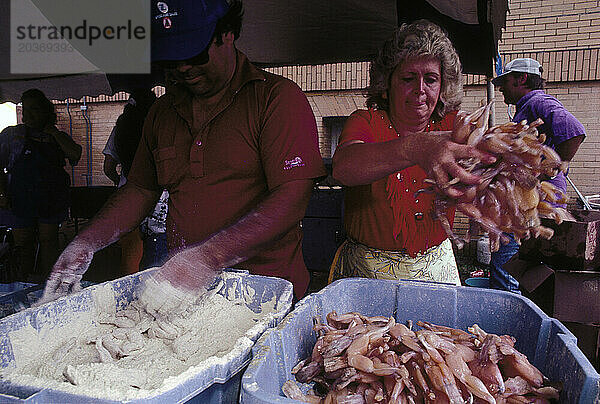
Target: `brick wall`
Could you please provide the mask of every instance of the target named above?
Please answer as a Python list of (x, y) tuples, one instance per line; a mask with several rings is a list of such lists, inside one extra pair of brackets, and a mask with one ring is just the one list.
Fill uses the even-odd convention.
[(365, 88), (368, 84), (368, 78), (369, 62), (358, 62), (356, 63), (340, 63), (310, 66), (295, 66), (271, 68), (266, 69), (266, 70), (289, 78), (298, 84), (303, 91), (319, 91), (342, 90)]
[[(102, 152), (116, 120), (123, 109), (125, 101), (112, 101), (110, 102), (94, 102), (86, 103), (87, 111), (82, 111), (80, 107), (84, 104), (59, 104), (55, 105), (58, 118), (57, 127), (71, 135), (75, 142), (82, 146), (83, 150), (79, 163), (72, 169), (67, 165), (67, 170), (72, 176), (72, 184), (76, 186), (97, 185), (112, 185), (112, 182), (103, 173), (103, 156)], [(91, 169), (91, 175), (88, 182), (88, 169)], [(87, 152), (91, 143), (90, 153)], [(86, 126), (86, 118), (89, 122)]]
[(366, 98), (360, 91), (337, 91), (335, 92), (308, 92), (307, 97), (315, 115), (319, 134), (319, 146), (322, 157), (327, 158), (332, 157), (331, 148), (331, 136), (323, 122), (323, 117), (336, 116), (347, 116), (357, 109), (364, 109)]
[(501, 53), (516, 51), (551, 50), (581, 48), (598, 48), (600, 44), (600, 1), (570, 0), (510, 0), (506, 26), (499, 46)]

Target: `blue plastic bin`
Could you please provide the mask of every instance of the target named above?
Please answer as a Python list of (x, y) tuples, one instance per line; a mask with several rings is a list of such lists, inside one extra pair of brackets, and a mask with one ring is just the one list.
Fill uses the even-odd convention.
[[(41, 298), (45, 284), (38, 284), (30, 283), (17, 282), (9, 284), (2, 284), (5, 286), (0, 286), (0, 290), (8, 292), (2, 295), (0, 292), (0, 319), (13, 314), (30, 307), (36, 301)], [(81, 281), (81, 287), (85, 288), (96, 283), (88, 281)]]
[(7, 284), (0, 284), (0, 318), (2, 318), (17, 312), (23, 309), (30, 307), (31, 302), (35, 301), (41, 296), (43, 285), (33, 284), (35, 283), (14, 282)]
[[(148, 270), (112, 281), (89, 287), (78, 293), (57, 300), (37, 308), (27, 309), (0, 320), (0, 368), (14, 366), (14, 355), (12, 351), (9, 333), (30, 325), (38, 331), (44, 327), (69, 324), (81, 312), (93, 311), (95, 305), (94, 294), (99, 288), (109, 284), (114, 292), (117, 310), (125, 306), (134, 299), (136, 287), (152, 270)], [(177, 403), (184, 402), (207, 403), (234, 403), (238, 401), (242, 371), (251, 359), (250, 347), (225, 364), (215, 364), (199, 372), (168, 391), (137, 400), (129, 400), (128, 403)], [(250, 286), (256, 292), (248, 307), (257, 308), (264, 302), (271, 301), (275, 296), (276, 304), (276, 312), (272, 320), (256, 333), (255, 340), (268, 328), (275, 327), (290, 310), (292, 302), (292, 285), (288, 281), (278, 278), (250, 275), (245, 271), (231, 271), (231, 275), (224, 278), (225, 283), (219, 292), (226, 296), (241, 296), (246, 288)], [(83, 403), (111, 403), (115, 401), (74, 394), (56, 389), (43, 389), (35, 387), (15, 384), (0, 380), (0, 403)]]
[(296, 402), (285, 397), (280, 389), (286, 380), (295, 380), (291, 370), (299, 361), (309, 356), (317, 337), (313, 329), (313, 317), (318, 316), (325, 322), (325, 315), (334, 310), (339, 313), (356, 311), (368, 316), (382, 315), (395, 317), (397, 322), (422, 320), (465, 330), (476, 322), (486, 331), (498, 334), (509, 334), (517, 338), (516, 348), (520, 351), (551, 380), (564, 382), (561, 398), (561, 403), (596, 403), (600, 398), (600, 376), (576, 345), (576, 339), (558, 320), (550, 318), (528, 299), (509, 292), (408, 281), (391, 281), (353, 278), (336, 281), (319, 292), (304, 298), (276, 329), (270, 330), (262, 336), (253, 348), (253, 358), (242, 378), (241, 403), (246, 404)]
[(0, 283), (0, 297), (9, 294), (13, 293), (32, 286), (37, 285), (33, 283), (17, 282), (13, 282), (11, 283)]

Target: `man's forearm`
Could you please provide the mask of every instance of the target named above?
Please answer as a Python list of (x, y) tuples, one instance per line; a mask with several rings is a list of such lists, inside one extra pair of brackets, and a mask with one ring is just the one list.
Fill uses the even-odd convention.
[(97, 251), (116, 241), (124, 234), (138, 226), (155, 204), (161, 193), (140, 188), (128, 183), (124, 186), (118, 189), (107, 201), (98, 213), (92, 218), (87, 226), (77, 235), (77, 239), (83, 240), (93, 246), (94, 250)]
[(214, 269), (229, 267), (252, 257), (270, 243), (277, 240), (298, 223), (304, 215), (311, 194), (313, 183), (311, 179), (293, 181), (282, 184), (261, 202), (256, 208), (232, 225), (216, 233), (197, 246), (182, 252), (187, 260), (193, 262), (204, 262), (208, 266)]
[(586, 136), (582, 135), (579, 135), (561, 143), (556, 146), (556, 152), (560, 155), (561, 160), (566, 161), (571, 161), (575, 155), (580, 145)]

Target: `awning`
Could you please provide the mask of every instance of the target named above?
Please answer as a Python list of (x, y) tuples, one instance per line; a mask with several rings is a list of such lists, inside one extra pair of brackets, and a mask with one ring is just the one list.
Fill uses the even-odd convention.
[[(492, 75), (494, 59), (497, 53), (497, 44), (506, 20), (509, 0), (293, 0), (246, 0), (244, 21), (241, 36), (237, 42), (238, 48), (245, 52), (253, 62), (264, 67), (298, 65), (311, 65), (340, 62), (367, 61), (371, 59), (380, 45), (398, 24), (421, 18), (427, 18), (443, 26), (448, 32), (458, 50), (465, 73)], [(159, 84), (161, 79), (160, 73), (142, 76), (91, 74), (42, 76), (22, 76), (9, 73), (9, 34), (10, 25), (9, 0), (0, 0), (0, 55), (6, 55), (0, 58), (0, 102), (17, 101), (24, 90), (35, 87), (45, 92), (49, 98), (59, 100), (70, 98), (78, 99), (85, 96), (111, 95), (122, 90), (126, 91), (140, 84)]]

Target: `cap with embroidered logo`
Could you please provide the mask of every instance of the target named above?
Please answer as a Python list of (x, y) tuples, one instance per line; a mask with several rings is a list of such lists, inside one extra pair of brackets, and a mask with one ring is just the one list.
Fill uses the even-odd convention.
[(533, 59), (529, 58), (517, 58), (507, 63), (505, 66), (504, 72), (500, 75), (492, 80), (492, 84), (496, 85), (500, 84), (505, 76), (509, 74), (514, 72), (534, 74), (540, 76), (542, 71), (541, 66), (539, 62)]
[(227, 0), (164, 0), (155, 2), (151, 11), (151, 53), (152, 61), (167, 60), (184, 60), (192, 57), (202, 52), (211, 43), (218, 20), (224, 16), (230, 8)]

